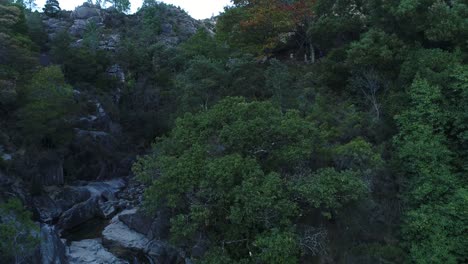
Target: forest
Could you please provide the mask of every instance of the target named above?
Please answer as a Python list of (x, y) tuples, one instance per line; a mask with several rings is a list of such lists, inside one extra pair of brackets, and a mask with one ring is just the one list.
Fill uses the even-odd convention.
[[(468, 263), (468, 0), (234, 0), (219, 16), (197, 21), (180, 8), (153, 0), (145, 0), (136, 14), (129, 14), (129, 0), (89, 1), (72, 12), (61, 10), (58, 0), (48, 0), (43, 10), (38, 10), (34, 0), (0, 0), (0, 263), (201, 263), (205, 264), (372, 263)], [(129, 253), (113, 252), (105, 235), (102, 239), (104, 247), (117, 257), (103, 262), (72, 259), (68, 244), (53, 247), (64, 256), (44, 256), (44, 226), (56, 228), (56, 241), (94, 218), (125, 221), (121, 211), (138, 208), (133, 221), (161, 226), (158, 235), (146, 239), (164, 244), (165, 254), (146, 252), (152, 262), (128, 259)], [(126, 187), (120, 192), (135, 196), (136, 191), (128, 186), (142, 186), (135, 206), (112, 203), (112, 216), (94, 212), (85, 219), (67, 221), (68, 211), (92, 200), (70, 193), (74, 188), (125, 177)], [(104, 194), (94, 202), (99, 209), (114, 199), (112, 195)], [(60, 213), (49, 213), (53, 201)], [(73, 203), (61, 196), (75, 196)]]

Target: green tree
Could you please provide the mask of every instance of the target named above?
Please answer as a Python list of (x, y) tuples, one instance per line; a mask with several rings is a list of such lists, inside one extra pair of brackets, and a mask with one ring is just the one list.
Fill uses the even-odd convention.
[(43, 11), (47, 16), (52, 17), (57, 17), (61, 10), (58, 0), (47, 0), (44, 6)]
[(410, 99), (410, 107), (396, 118), (400, 131), (396, 138), (397, 154), (406, 176), (405, 193), (407, 208), (402, 229), (411, 260), (416, 263), (440, 262), (451, 263), (463, 262), (466, 257), (466, 247), (467, 243), (462, 234), (466, 232), (467, 220), (466, 214), (463, 210), (456, 212), (462, 203), (466, 203), (466, 189), (452, 167), (454, 156), (448, 145), (448, 140), (444, 133), (443, 128), (447, 122), (447, 116), (441, 108), (443, 101), (443, 95), (440, 88), (417, 76), (414, 81), (409, 91)]
[[(204, 263), (251, 263), (296, 263), (300, 255), (299, 236), (292, 226), (302, 213), (309, 212), (309, 207), (297, 201), (308, 201), (325, 212), (336, 209), (360, 198), (365, 192), (364, 184), (357, 173), (344, 171), (322, 172), (301, 174), (302, 168), (306, 166), (321, 143), (321, 137), (313, 123), (305, 120), (295, 111), (283, 112), (270, 102), (248, 102), (240, 98), (226, 98), (211, 108), (195, 115), (189, 114), (178, 120), (169, 136), (157, 140), (153, 154), (140, 158), (132, 169), (139, 178), (150, 185), (145, 194), (145, 205), (148, 210), (154, 210), (161, 206), (166, 205), (172, 208), (171, 229), (171, 240), (182, 246), (194, 246), (200, 237), (207, 237), (210, 242), (209, 251), (204, 259)], [(291, 180), (289, 175), (297, 175)]]
[(33, 254), (36, 247), (39, 242), (37, 225), (31, 220), (32, 214), (24, 208), (20, 200), (16, 199), (11, 199), (4, 203), (0, 203), (0, 255), (3, 261), (14, 260), (14, 263), (24, 263), (25, 259)]
[(71, 131), (70, 128), (70, 115), (73, 111), (74, 107), (73, 94), (72, 87), (66, 83), (60, 67), (56, 66), (51, 66), (40, 70), (35, 74), (27, 87), (22, 91), (23, 99), (23, 106), (18, 112), (18, 125), (27, 141), (46, 147), (56, 147), (64, 143), (69, 139)]
[(130, 6), (131, 6), (130, 0), (105, 0), (103, 1), (109, 2), (120, 12), (127, 12), (130, 10)]

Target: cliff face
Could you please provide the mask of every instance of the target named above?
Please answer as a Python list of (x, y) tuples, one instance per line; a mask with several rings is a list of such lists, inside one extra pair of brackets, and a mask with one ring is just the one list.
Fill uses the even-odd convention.
[[(49, 41), (53, 41), (56, 36), (62, 32), (66, 32), (75, 38), (74, 47), (80, 46), (86, 31), (92, 25), (104, 31), (99, 38), (99, 48), (110, 51), (115, 51), (121, 35), (126, 27), (136, 31), (141, 27), (145, 16), (150, 12), (144, 9), (133, 15), (127, 15), (120, 13), (113, 8), (104, 9), (91, 4), (85, 3), (71, 12), (67, 11), (62, 12), (59, 17), (54, 18), (43, 16), (43, 22), (45, 26)], [(154, 36), (154, 43), (161, 43), (169, 45), (176, 45), (192, 36), (203, 23), (190, 17), (187, 13), (173, 6), (165, 6), (164, 10), (160, 13), (157, 19), (160, 24), (160, 28), (156, 32), (151, 32)]]
[[(81, 82), (74, 85), (75, 100), (89, 106), (87, 110), (73, 120), (74, 134), (73, 140), (66, 150), (62, 150), (60, 154), (52, 153), (47, 153), (39, 155), (46, 157), (35, 166), (46, 172), (54, 171), (54, 173), (39, 173), (37, 181), (44, 185), (64, 184), (63, 174), (72, 175), (76, 179), (88, 180), (105, 179), (127, 175), (132, 160), (136, 153), (131, 141), (122, 129), (120, 113), (116, 111), (121, 103), (122, 91), (126, 84), (128, 74), (133, 74), (122, 62), (118, 55), (123, 39), (131, 43), (136, 41), (135, 39), (144, 35), (148, 45), (161, 45), (169, 47), (175, 46), (192, 36), (204, 24), (192, 18), (183, 11), (173, 6), (162, 5), (151, 9), (143, 9), (132, 15), (127, 15), (120, 13), (113, 8), (104, 9), (91, 4), (85, 3), (72, 11), (63, 11), (56, 17), (48, 17), (42, 14), (42, 20), (48, 40), (48, 46), (52, 47), (63, 38), (64, 34), (70, 39), (68, 49), (70, 53), (91, 49), (93, 53), (100, 52), (107, 59), (105, 73), (110, 81), (101, 84), (100, 88), (95, 87), (96, 83), (89, 83), (84, 86)], [(55, 63), (48, 51), (41, 54), (41, 63), (45, 66)], [(97, 61), (81, 61), (85, 64), (101, 63), (98, 57)], [(146, 24), (157, 25), (151, 27), (151, 31), (143, 29)], [(144, 80), (149, 78), (141, 74), (137, 77)], [(72, 71), (67, 73), (72, 76), (78, 74)], [(45, 164), (43, 169), (40, 164)]]

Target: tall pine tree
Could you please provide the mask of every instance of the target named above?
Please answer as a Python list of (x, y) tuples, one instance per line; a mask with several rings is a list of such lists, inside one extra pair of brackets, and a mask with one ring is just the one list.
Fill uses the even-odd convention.
[(60, 13), (61, 9), (58, 1), (56, 0), (47, 0), (43, 10), (46, 15), (50, 17), (55, 17)]

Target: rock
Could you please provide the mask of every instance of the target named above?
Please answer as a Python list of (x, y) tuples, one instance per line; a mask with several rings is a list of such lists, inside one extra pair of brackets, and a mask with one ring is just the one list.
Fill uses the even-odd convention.
[(73, 11), (72, 16), (75, 19), (87, 19), (93, 17), (99, 17), (100, 15), (100, 10), (97, 8), (93, 6), (86, 3), (82, 4), (84, 5), (78, 7)]
[(54, 264), (64, 264), (68, 262), (66, 255), (66, 248), (57, 233), (54, 227), (45, 224), (41, 226), (40, 235), (40, 255), (41, 263)]
[(80, 192), (89, 192), (89, 197), (86, 201), (76, 204), (62, 214), (57, 224), (63, 231), (77, 226), (95, 217), (110, 217), (116, 212), (114, 206), (117, 202), (115, 194), (125, 186), (125, 182), (121, 179), (117, 179), (104, 182), (91, 182), (84, 186), (75, 187), (76, 190), (80, 190)]
[(146, 253), (151, 259), (157, 263), (165, 264), (182, 263), (182, 260), (177, 250), (166, 243), (162, 241), (153, 240), (147, 245), (146, 249)]
[(161, 25), (161, 30), (162, 34), (169, 34), (173, 33), (173, 27), (172, 25), (168, 23), (165, 23)]
[(70, 243), (72, 244), (70, 246), (68, 249), (67, 256), (70, 264), (105, 264), (109, 263), (116, 264), (128, 264), (128, 262), (118, 258), (104, 248), (102, 244), (100, 239), (89, 239)]
[(148, 216), (145, 215), (136, 209), (131, 209), (133, 210), (128, 210), (126, 214), (122, 214), (118, 216), (119, 220), (129, 227), (129, 228), (138, 232), (142, 234), (147, 235), (149, 231), (151, 228), (152, 222), (152, 218)]
[(140, 251), (144, 251), (149, 242), (149, 240), (142, 234), (130, 229), (129, 227), (119, 220), (121, 215), (129, 214), (133, 214), (135, 212), (132, 210), (126, 210), (121, 213), (113, 218), (108, 226), (104, 230), (102, 234), (103, 236), (103, 243), (106, 247), (119, 248), (123, 251), (128, 250)]
[(100, 217), (107, 219), (109, 219), (114, 216), (117, 212), (116, 205), (118, 205), (118, 202), (114, 201), (110, 201), (104, 202), (101, 200), (99, 200), (99, 207)]
[(39, 196), (33, 197), (32, 201), (35, 211), (36, 215), (37, 215), (41, 222), (50, 224), (52, 223), (59, 217), (63, 210), (62, 209), (55, 201), (48, 196), (46, 195), (43, 195)]
[(157, 216), (154, 218), (148, 233), (148, 239), (166, 240), (169, 238), (170, 222), (170, 215), (168, 210), (166, 209), (162, 209), (157, 212)]
[(137, 210), (133, 209), (131, 210), (125, 210), (111, 220), (110, 224), (106, 227), (102, 233), (103, 237), (103, 245), (107, 248), (121, 256), (140, 254), (143, 254), (151, 258), (154, 262), (163, 264), (180, 263), (180, 257), (177, 250), (163, 241), (155, 240), (150, 240), (143, 234), (133, 230), (119, 219), (127, 219), (136, 218)]
[(76, 19), (75, 21), (74, 19), (73, 25), (68, 29), (69, 34), (75, 37), (82, 37), (85, 32), (87, 27), (88, 21), (84, 19)]
[(125, 74), (120, 66), (121, 65), (115, 64), (108, 69), (107, 70), (107, 74), (112, 77), (119, 81), (119, 82), (124, 83), (125, 81)]
[(88, 200), (84, 202), (78, 204), (74, 206), (68, 210), (63, 213), (59, 220), (57, 224), (61, 229), (66, 230), (77, 226), (93, 218), (99, 214), (98, 205), (98, 199), (95, 197), (93, 197)]

